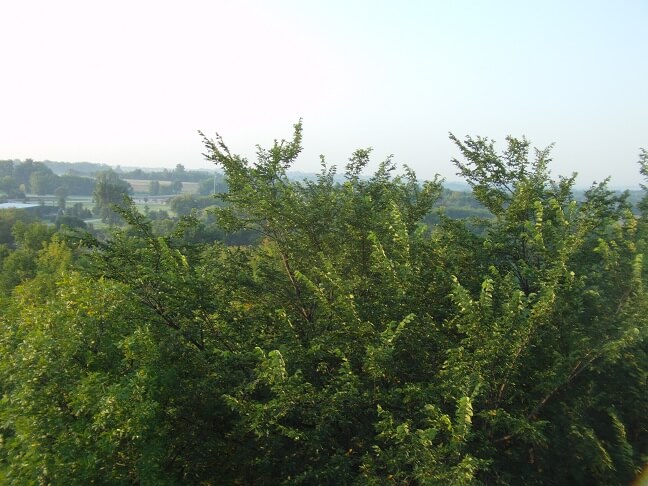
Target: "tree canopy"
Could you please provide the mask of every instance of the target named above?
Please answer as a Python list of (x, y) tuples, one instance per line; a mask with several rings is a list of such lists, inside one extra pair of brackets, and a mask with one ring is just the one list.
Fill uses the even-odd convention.
[[(626, 196), (611, 192), (605, 183), (592, 185), (581, 203), (573, 198), (574, 177), (553, 179), (549, 171), (550, 150), (532, 151), (528, 141), (510, 138), (501, 154), (490, 140), (452, 137), (462, 157), (455, 163), (491, 216), (476, 225), (438, 213), (432, 226), (423, 223), (443, 192), (440, 178), (421, 183), (408, 167), (401, 174), (392, 159), (384, 160), (371, 178), (360, 177), (370, 160), (370, 149), (356, 150), (344, 169), (344, 183), (335, 182), (336, 168), (324, 162), (316, 181), (289, 181), (287, 172), (301, 151), (302, 125), (296, 124), (292, 138), (258, 150), (254, 163), (232, 153), (220, 137), (204, 138), (205, 156), (223, 170), (229, 187), (211, 211), (223, 232), (248, 231), (260, 235), (254, 245), (195, 242), (201, 223), (194, 213), (185, 214), (171, 232), (160, 235), (135, 206), (112, 206), (126, 224), (113, 229), (109, 238), (52, 234), (23, 226), (15, 234), (17, 244), (34, 255), (31, 271), (0, 298), (1, 479), (7, 483), (198, 484), (629, 484), (648, 462), (646, 329), (648, 316), (645, 266), (648, 196), (634, 214)], [(641, 152), (640, 173), (648, 175), (648, 158)]]

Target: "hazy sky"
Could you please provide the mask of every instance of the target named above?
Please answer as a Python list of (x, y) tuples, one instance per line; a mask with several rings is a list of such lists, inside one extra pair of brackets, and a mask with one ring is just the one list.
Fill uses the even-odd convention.
[(304, 119), (304, 151), (295, 170), (317, 171), (320, 153), (326, 155), (328, 162), (343, 167), (354, 148), (372, 146), (376, 164), (388, 155), (413, 167), (422, 179), (438, 174), (458, 180), (450, 159), (458, 154), (446, 134), (487, 136), (503, 143), (505, 135), (526, 136), (539, 148), (555, 142), (553, 173), (568, 175), (577, 170), (584, 185), (612, 174), (614, 185), (638, 184), (637, 149), (648, 145), (648, 1), (432, 1), (275, 0), (237, 1), (58, 1), (0, 0), (0, 158), (103, 162), (114, 165), (163, 167), (183, 163), (187, 168), (210, 167), (200, 155), (203, 149), (197, 129), (210, 135), (219, 131), (232, 150), (252, 157), (255, 144), (268, 145), (275, 138), (288, 138), (297, 119)]

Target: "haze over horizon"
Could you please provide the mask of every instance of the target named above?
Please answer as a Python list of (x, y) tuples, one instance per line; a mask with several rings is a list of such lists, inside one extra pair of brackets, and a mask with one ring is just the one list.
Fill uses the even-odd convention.
[(350, 1), (306, 2), (279, 0), (156, 2), (151, 1), (98, 3), (67, 0), (56, 2), (29, 0), (1, 4), (0, 59), (4, 74), (0, 79), (0, 159), (87, 161), (120, 166), (214, 168), (200, 155), (204, 151), (198, 129), (210, 136), (219, 131), (232, 151), (254, 159), (255, 145), (267, 146), (276, 138), (290, 138), (294, 122), (304, 119), (304, 151), (293, 170), (316, 173), (320, 154), (342, 170), (353, 149), (372, 146), (374, 166), (392, 153), (397, 163), (410, 165), (422, 179), (439, 173), (450, 181), (459, 179), (450, 160), (460, 155), (447, 136), (488, 136), (503, 149), (505, 135), (525, 136), (541, 149), (554, 142), (552, 173), (557, 176), (579, 172), (581, 186), (612, 175), (612, 186), (637, 186), (640, 181), (637, 162), (640, 147), (648, 148), (648, 55), (648, 3), (639, 0), (614, 2), (412, 1)]

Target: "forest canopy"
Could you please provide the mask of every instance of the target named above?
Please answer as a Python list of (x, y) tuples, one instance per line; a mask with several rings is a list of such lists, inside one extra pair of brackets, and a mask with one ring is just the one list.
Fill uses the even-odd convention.
[[(132, 202), (110, 206), (124, 223), (103, 234), (54, 230), (38, 222), (12, 223), (12, 246), (0, 246), (4, 282), (0, 296), (0, 480), (9, 484), (629, 484), (648, 463), (646, 334), (648, 315), (645, 269), (648, 195), (634, 209), (626, 196), (610, 190), (605, 182), (592, 185), (581, 201), (574, 198), (574, 177), (551, 177), (549, 149), (533, 151), (529, 140), (508, 137), (503, 152), (489, 139), (451, 136), (458, 149), (457, 167), (490, 217), (476, 220), (455, 219), (434, 207), (443, 193), (441, 178), (420, 183), (413, 171), (386, 159), (370, 178), (360, 176), (370, 161), (370, 149), (354, 151), (338, 183), (336, 168), (324, 162), (316, 180), (297, 182), (286, 176), (301, 151), (302, 125), (296, 124), (292, 138), (259, 149), (254, 163), (232, 153), (221, 138), (204, 138), (205, 156), (224, 171), (228, 189), (209, 210), (223, 233), (247, 231), (259, 235), (254, 244), (232, 244), (195, 238), (201, 222), (189, 211), (164, 235)], [(640, 152), (639, 173), (648, 179), (648, 154)], [(6, 269), (27, 269), (20, 276)]]

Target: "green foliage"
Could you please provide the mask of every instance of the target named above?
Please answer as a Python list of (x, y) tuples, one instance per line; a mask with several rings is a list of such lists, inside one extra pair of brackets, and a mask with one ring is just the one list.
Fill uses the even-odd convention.
[(159, 181), (155, 180), (151, 180), (149, 184), (149, 194), (153, 196), (159, 195), (160, 191), (160, 185)]
[(68, 193), (81, 196), (92, 196), (95, 186), (95, 178), (66, 174), (59, 176), (61, 185), (67, 189)]
[(216, 193), (220, 193), (227, 192), (228, 189), (227, 184), (222, 174), (218, 173), (214, 173), (214, 175), (203, 179), (199, 182), (199, 186), (198, 190), (199, 194), (204, 195), (212, 195)]
[(19, 284), (34, 277), (37, 271), (38, 266), (37, 257), (38, 253), (50, 240), (54, 231), (47, 226), (39, 222), (26, 222), (19, 220), (13, 224), (11, 231), (15, 250), (7, 253), (0, 261), (0, 294), (8, 294)]
[(6, 193), (11, 197), (24, 197), (24, 192), (27, 191), (40, 195), (49, 194), (53, 193), (54, 189), (59, 185), (59, 177), (56, 175), (43, 163), (28, 159), (23, 162), (14, 163), (13, 161), (0, 161), (0, 189)]
[(88, 209), (83, 206), (83, 203), (78, 202), (70, 206), (66, 207), (64, 214), (67, 216), (82, 219), (92, 218), (92, 212)]
[(34, 221), (34, 216), (27, 212), (15, 209), (2, 209), (0, 212), (0, 244), (5, 244), (9, 246), (14, 246), (15, 243), (13, 235), (13, 229), (16, 223), (20, 222), (25, 224)]
[(183, 185), (181, 181), (177, 180), (176, 180), (172, 182), (170, 188), (173, 194), (179, 194), (183, 191), (182, 190)]
[(200, 210), (214, 205), (218, 202), (212, 197), (208, 196), (195, 196), (191, 194), (185, 194), (183, 195), (175, 196), (168, 201), (169, 208), (179, 216), (185, 216), (191, 214), (192, 210)]
[[(325, 164), (315, 181), (291, 182), (286, 174), (301, 150), (302, 127), (299, 122), (290, 141), (277, 141), (268, 149), (258, 148), (256, 163), (231, 153), (221, 139), (205, 140), (206, 156), (224, 170), (228, 191), (220, 194), (220, 207), (188, 212), (178, 220), (141, 215), (131, 203), (112, 207), (126, 225), (101, 238), (86, 235), (80, 245), (41, 226), (13, 222), (13, 246), (0, 249), (0, 262), (25, 272), (0, 298), (0, 419), (0, 476), (7, 483), (239, 484), (629, 484), (648, 459), (646, 384), (646, 211), (635, 216), (626, 196), (611, 192), (605, 183), (594, 185), (579, 202), (572, 195), (573, 178), (552, 180), (548, 172), (549, 151), (538, 151), (530, 162), (528, 141), (509, 138), (501, 155), (487, 139), (454, 139), (467, 161), (455, 162), (473, 188), (476, 201), (462, 200), (464, 206), (492, 212), (490, 217), (469, 225), (440, 212), (429, 226), (421, 223), (444, 194), (439, 179), (421, 184), (409, 168), (399, 176), (391, 159), (385, 160), (371, 178), (360, 177), (370, 158), (370, 149), (357, 150), (347, 164), (343, 183), (336, 182), (336, 169)], [(258, 245), (230, 246), (216, 242), (216, 229), (259, 234)]]
[(64, 186), (60, 186), (55, 189), (54, 194), (57, 197), (58, 201), (58, 207), (61, 209), (65, 209), (66, 203), (66, 199), (69, 194), (69, 193), (68, 189)]
[(113, 170), (102, 172), (97, 175), (93, 197), (95, 204), (95, 213), (100, 217), (102, 221), (112, 225), (121, 222), (118, 213), (114, 212), (115, 207), (123, 206), (132, 192), (132, 187), (126, 182), (120, 179)]

